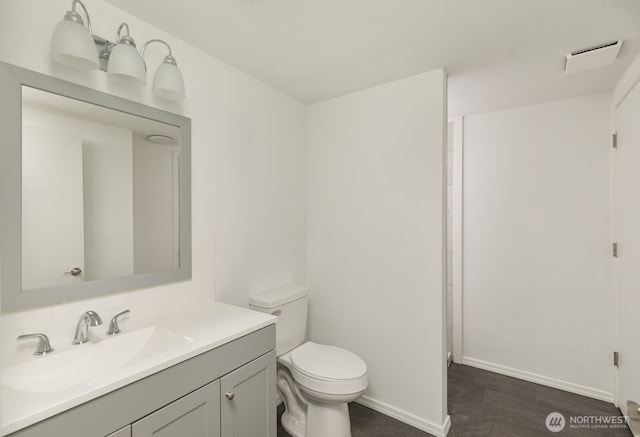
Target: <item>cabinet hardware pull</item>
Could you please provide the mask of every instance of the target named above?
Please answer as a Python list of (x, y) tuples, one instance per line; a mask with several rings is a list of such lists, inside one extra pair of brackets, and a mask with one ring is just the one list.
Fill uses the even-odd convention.
[(226, 392), (225, 395), (226, 396), (228, 400), (233, 400), (235, 396), (236, 395), (232, 392)]

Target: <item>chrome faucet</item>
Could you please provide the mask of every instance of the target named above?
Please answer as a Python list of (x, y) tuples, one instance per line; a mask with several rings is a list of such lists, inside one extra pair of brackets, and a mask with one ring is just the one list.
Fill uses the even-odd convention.
[(82, 344), (89, 341), (88, 336), (88, 330), (89, 326), (97, 326), (102, 325), (102, 321), (98, 314), (93, 311), (86, 311), (80, 318), (77, 325), (74, 337), (72, 344), (77, 345)]
[(112, 318), (110, 322), (108, 331), (105, 333), (108, 335), (114, 336), (121, 332), (119, 328), (118, 323), (119, 317), (123, 316), (131, 312), (129, 311), (131, 310), (126, 310), (117, 314)]

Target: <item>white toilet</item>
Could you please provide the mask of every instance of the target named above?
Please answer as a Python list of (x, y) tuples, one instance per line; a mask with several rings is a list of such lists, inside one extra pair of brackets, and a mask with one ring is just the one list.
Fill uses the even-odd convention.
[(283, 428), (294, 437), (352, 437), (347, 403), (360, 397), (368, 385), (366, 365), (363, 360), (351, 352), (337, 347), (305, 342), (308, 300), (307, 287), (301, 285), (291, 284), (263, 292), (250, 298), (250, 305), (252, 309), (277, 315), (276, 342), (278, 360), (277, 381), (278, 392), (285, 401), (285, 409), (281, 421)]

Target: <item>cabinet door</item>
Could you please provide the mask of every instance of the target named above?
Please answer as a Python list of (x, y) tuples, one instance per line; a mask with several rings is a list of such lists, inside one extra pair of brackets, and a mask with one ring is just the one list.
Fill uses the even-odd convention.
[(131, 430), (131, 425), (127, 425), (127, 426), (106, 436), (107, 437), (132, 437)]
[(223, 377), (221, 381), (221, 428), (223, 437), (276, 437), (276, 409), (275, 400), (276, 356), (274, 350)]
[(132, 424), (132, 437), (220, 437), (220, 381), (215, 381), (209, 384)]

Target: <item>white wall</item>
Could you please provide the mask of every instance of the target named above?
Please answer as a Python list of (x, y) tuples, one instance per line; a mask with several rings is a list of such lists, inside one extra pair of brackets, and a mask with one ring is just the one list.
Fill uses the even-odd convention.
[(308, 144), (309, 188), (308, 209), (310, 313), (309, 334), (312, 341), (345, 347), (362, 357), (367, 364), (371, 384), (360, 402), (438, 435), (443, 435), (447, 418), (444, 321), (445, 197), (444, 161), (446, 126), (446, 78), (443, 70), (437, 70), (309, 106)]
[(602, 399), (611, 400), (613, 388), (612, 345), (612, 296), (610, 288), (609, 146), (609, 122), (610, 94), (597, 94), (466, 117), (464, 121), (464, 163), (463, 362)]
[(121, 131), (122, 141), (113, 141), (108, 137), (101, 135), (97, 139), (83, 137), (83, 161), (85, 248), (85, 267), (86, 279), (118, 277), (133, 273), (133, 205), (132, 182), (132, 147), (131, 130), (108, 128), (110, 132)]
[[(169, 41), (185, 78), (187, 98), (183, 103), (171, 103), (153, 97), (149, 86), (139, 89), (109, 83), (104, 72), (79, 72), (51, 63), (49, 52), (52, 32), (71, 5), (68, 0), (9, 0), (0, 4), (0, 60), (153, 106), (182, 114), (192, 119), (192, 208), (194, 272), (192, 281), (34, 310), (0, 315), (0, 339), (15, 344), (15, 334), (31, 331), (35, 327), (55, 325), (70, 339), (77, 319), (84, 310), (93, 309), (106, 318), (122, 308), (133, 309), (128, 324), (137, 323), (144, 315), (195, 308), (216, 297), (227, 302), (247, 304), (248, 293), (292, 281), (304, 281), (306, 273), (306, 109), (304, 105), (167, 34), (100, 0), (84, 1), (92, 17), (94, 33), (113, 39), (118, 25), (125, 20), (130, 26), (132, 35), (140, 45), (153, 37)], [(152, 45), (144, 56), (149, 68), (152, 72), (165, 54), (162, 47)], [(52, 342), (64, 340), (53, 337)]]
[(179, 240), (178, 236), (179, 220), (176, 213), (179, 207), (178, 178), (178, 151), (176, 146), (151, 143), (145, 138), (134, 135), (133, 140), (133, 208), (134, 246), (134, 269), (136, 273), (161, 271), (176, 268), (179, 264)]

